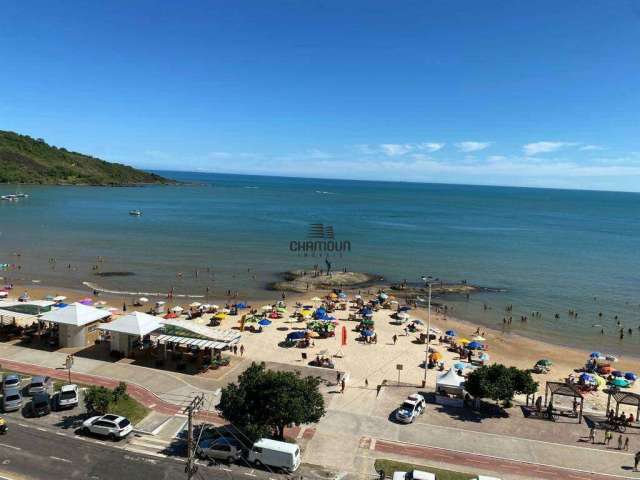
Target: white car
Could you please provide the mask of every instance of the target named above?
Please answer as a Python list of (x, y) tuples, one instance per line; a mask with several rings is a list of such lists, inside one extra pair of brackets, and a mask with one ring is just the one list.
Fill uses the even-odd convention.
[(410, 472), (398, 471), (393, 472), (393, 480), (436, 480), (436, 477), (433, 473), (416, 470)]
[(62, 386), (56, 397), (56, 404), (58, 408), (72, 408), (78, 405), (79, 399), (78, 386), (74, 384), (69, 384)]
[(92, 433), (103, 436), (106, 436), (113, 440), (117, 440), (126, 437), (133, 429), (133, 427), (128, 419), (124, 417), (110, 414), (108, 414), (101, 416), (94, 416), (83, 422), (82, 432), (87, 433)]
[(398, 409), (396, 412), (395, 417), (397, 421), (406, 424), (411, 423), (426, 409), (426, 402), (423, 396), (417, 393), (408, 396), (408, 397)]

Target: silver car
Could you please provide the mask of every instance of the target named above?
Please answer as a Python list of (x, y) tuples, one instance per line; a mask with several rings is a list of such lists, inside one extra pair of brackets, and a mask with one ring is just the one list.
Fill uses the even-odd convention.
[(225, 437), (221, 437), (213, 439), (205, 439), (201, 440), (197, 447), (196, 452), (199, 457), (204, 459), (221, 460), (229, 463), (233, 463), (239, 460), (243, 455), (243, 447), (238, 441), (233, 438)]
[(31, 381), (27, 388), (28, 395), (33, 395), (37, 393), (51, 393), (53, 386), (51, 378), (46, 376), (33, 376)]
[(22, 396), (19, 389), (14, 387), (14, 388), (5, 389), (3, 393), (2, 402), (3, 411), (7, 412), (19, 410), (22, 406)]
[(21, 384), (21, 377), (17, 374), (5, 374), (2, 381), (2, 391), (15, 388), (20, 388)]

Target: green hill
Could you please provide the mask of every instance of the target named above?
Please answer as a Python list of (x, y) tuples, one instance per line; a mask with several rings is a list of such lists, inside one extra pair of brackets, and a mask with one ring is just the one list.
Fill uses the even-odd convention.
[(0, 183), (46, 184), (67, 185), (124, 185), (147, 184), (166, 184), (175, 182), (155, 174), (149, 173), (121, 164), (107, 162), (97, 158), (49, 145), (42, 140), (12, 132), (0, 130)]

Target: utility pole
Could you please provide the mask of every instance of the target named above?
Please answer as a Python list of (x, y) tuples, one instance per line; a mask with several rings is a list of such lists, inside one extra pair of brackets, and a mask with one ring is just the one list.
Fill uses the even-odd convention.
[(428, 313), (427, 336), (425, 352), (424, 371), (424, 376), (422, 384), (423, 389), (426, 385), (427, 375), (428, 360), (430, 340), (431, 330), (431, 286), (432, 276), (423, 276), (422, 279), (425, 283), (426, 287), (428, 284)]
[(196, 450), (193, 438), (193, 418), (196, 412), (200, 409), (204, 402), (204, 394), (201, 394), (194, 397), (190, 403), (185, 409), (184, 411), (188, 416), (188, 427), (187, 450), (187, 463), (185, 467), (185, 472), (187, 475), (187, 480), (191, 480), (197, 471), (197, 465), (195, 465), (195, 458)]

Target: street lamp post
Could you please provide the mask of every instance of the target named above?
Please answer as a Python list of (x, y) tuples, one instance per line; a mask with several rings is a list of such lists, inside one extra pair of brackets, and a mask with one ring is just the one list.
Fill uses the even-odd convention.
[(423, 276), (422, 279), (425, 283), (425, 286), (428, 286), (428, 313), (427, 336), (425, 352), (424, 371), (424, 375), (422, 384), (422, 388), (426, 387), (427, 374), (428, 360), (430, 340), (431, 320), (431, 282), (432, 276)]

